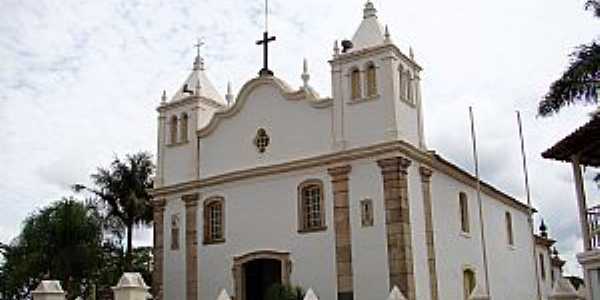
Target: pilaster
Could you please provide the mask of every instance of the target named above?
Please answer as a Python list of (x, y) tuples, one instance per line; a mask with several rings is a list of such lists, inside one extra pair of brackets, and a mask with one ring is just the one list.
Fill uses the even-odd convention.
[(153, 221), (154, 225), (153, 229), (154, 243), (153, 253), (154, 259), (154, 266), (152, 282), (152, 290), (153, 298), (157, 300), (163, 300), (163, 280), (164, 276), (163, 272), (164, 258), (164, 216), (166, 201), (162, 198), (157, 200), (153, 201)]
[(408, 181), (407, 174), (411, 161), (402, 157), (395, 157), (376, 161), (381, 169), (383, 178), (384, 201), (389, 272), (389, 281), (390, 287), (397, 286), (408, 300), (415, 300), (415, 285), (414, 270), (412, 248), (412, 233), (410, 219), (410, 205), (408, 197)]
[(190, 194), (182, 197), (182, 200), (185, 202), (186, 216), (185, 220), (186, 226), (185, 234), (186, 238), (186, 257), (185, 261), (186, 267), (186, 300), (198, 300), (198, 244), (197, 221), (197, 213), (199, 194)]
[(435, 240), (433, 228), (432, 206), (431, 187), (431, 179), (433, 172), (430, 168), (423, 166), (419, 167), (422, 186), (425, 227), (427, 251), (428, 267), (429, 272), (430, 284), (431, 300), (438, 300), (439, 297), (438, 292), (438, 286), (436, 262), (435, 249)]
[(331, 177), (333, 189), (334, 212), (335, 247), (336, 261), (338, 300), (354, 300), (352, 257), (352, 248), (351, 244), (352, 240), (350, 222), (349, 191), (349, 179), (348, 175), (351, 170), (351, 165), (344, 166), (327, 169)]

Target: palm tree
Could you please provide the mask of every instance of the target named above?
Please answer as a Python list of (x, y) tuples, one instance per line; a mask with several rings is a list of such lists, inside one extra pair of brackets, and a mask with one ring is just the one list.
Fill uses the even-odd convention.
[(90, 176), (96, 188), (89, 188), (80, 184), (73, 186), (76, 191), (86, 190), (96, 195), (103, 212), (109, 228), (119, 235), (125, 229), (127, 239), (125, 265), (128, 270), (131, 266), (133, 246), (132, 238), (135, 225), (148, 225), (153, 221), (152, 209), (148, 192), (153, 186), (152, 177), (154, 166), (150, 154), (143, 152), (138, 154), (128, 155), (123, 162), (117, 157), (108, 168), (98, 168), (96, 173)]
[[(592, 104), (598, 103), (598, 93), (600, 89), (600, 45), (597, 41), (590, 44), (579, 46), (572, 56), (571, 64), (561, 77), (552, 84), (548, 93), (544, 96), (543, 100), (539, 103), (538, 110), (539, 115), (544, 116), (549, 116), (556, 113), (566, 106), (577, 103)], [(600, 18), (600, 0), (587, 0), (585, 8), (594, 12), (595, 16)]]

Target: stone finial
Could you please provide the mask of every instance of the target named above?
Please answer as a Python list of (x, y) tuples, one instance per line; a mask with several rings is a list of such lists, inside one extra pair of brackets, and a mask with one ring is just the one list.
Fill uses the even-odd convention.
[(335, 40), (334, 45), (333, 52), (334, 50), (334, 57), (338, 56), (340, 53), (339, 43), (338, 40)]
[(543, 238), (548, 238), (548, 234), (547, 229), (548, 229), (543, 219), (542, 218), (541, 223), (539, 228), (540, 234)]
[(223, 289), (220, 293), (217, 299), (218, 300), (231, 300), (231, 298), (225, 289)]
[(385, 26), (384, 43), (388, 44), (391, 43), (391, 37), (388, 25)]
[(365, 19), (373, 17), (377, 17), (377, 11), (374, 5), (371, 0), (368, 0), (366, 4), (365, 3), (364, 14), (364, 19)]
[(477, 284), (473, 290), (471, 294), (468, 299), (471, 300), (489, 300), (490, 298), (479, 284)]
[(306, 90), (309, 86), (309, 84), (308, 83), (310, 79), (310, 76), (308, 68), (308, 62), (306, 58), (304, 58), (303, 63), (303, 72), (301, 76), (303, 82), (303, 86)]
[(409, 53), (410, 59), (414, 61), (415, 56), (414, 51), (412, 47), (409, 47)]
[(120, 279), (116, 287), (112, 287), (114, 294), (114, 299), (117, 300), (148, 299), (147, 298), (149, 288), (144, 281), (140, 273), (124, 273)]
[(318, 298), (312, 289), (313, 288), (309, 288), (309, 289), (306, 293), (303, 299), (304, 300), (319, 300)]
[(167, 99), (166, 90), (163, 90), (161, 97), (161, 104), (163, 104), (167, 102)]
[(387, 299), (388, 300), (406, 300), (406, 298), (401, 292), (397, 286), (394, 286), (391, 291)]
[(232, 105), (234, 96), (232, 92), (232, 88), (230, 80), (227, 85), (227, 92), (225, 97), (227, 102), (227, 105), (230, 106)]
[(59, 281), (49, 280), (43, 280), (33, 292), (32, 290), (32, 295), (34, 300), (66, 300), (66, 294), (63, 290)]
[(579, 299), (577, 292), (569, 280), (563, 277), (559, 277), (556, 281), (552, 290), (548, 298), (548, 299), (553, 300), (575, 300)]

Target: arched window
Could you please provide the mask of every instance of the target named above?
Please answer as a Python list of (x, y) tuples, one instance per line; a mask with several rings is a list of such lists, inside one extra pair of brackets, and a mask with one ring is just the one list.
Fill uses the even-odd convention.
[(539, 255), (539, 259), (540, 269), (541, 279), (544, 280), (546, 279), (546, 270), (544, 256), (541, 252)]
[(401, 64), (398, 69), (399, 85), (399, 95), (401, 99), (405, 99), (404, 93), (405, 87), (404, 88), (405, 83), (404, 76), (404, 68)]
[(170, 131), (170, 143), (172, 144), (176, 144), (177, 142), (178, 120), (177, 116), (172, 116), (169, 124), (170, 128), (169, 133)]
[(469, 216), (468, 199), (467, 195), (463, 192), (460, 192), (459, 195), (460, 220), (461, 224), (461, 228), (462, 232), (467, 233), (471, 232), (470, 231), (470, 220)]
[(351, 71), (351, 98), (354, 99), (358, 99), (362, 98), (361, 79), (360, 70), (356, 68)]
[(181, 117), (180, 130), (180, 141), (183, 142), (187, 142), (188, 140), (188, 121), (189, 117), (188, 117), (187, 113), (183, 113)]
[(298, 186), (299, 216), (299, 232), (309, 232), (325, 230), (326, 229), (323, 185), (320, 180), (308, 180)]
[(205, 201), (204, 206), (204, 244), (209, 244), (222, 243), (225, 241), (224, 232), (225, 209), (224, 204), (224, 198), (220, 197), (213, 197)]
[(366, 81), (367, 97), (372, 97), (377, 95), (377, 85), (376, 70), (376, 66), (372, 63), (371, 63), (367, 66)]
[(510, 212), (506, 212), (505, 214), (506, 224), (506, 231), (508, 244), (511, 246), (514, 246), (514, 238), (513, 227), (512, 216)]
[(465, 269), (463, 272), (463, 290), (464, 300), (468, 300), (476, 285), (476, 279), (474, 271), (470, 269)]

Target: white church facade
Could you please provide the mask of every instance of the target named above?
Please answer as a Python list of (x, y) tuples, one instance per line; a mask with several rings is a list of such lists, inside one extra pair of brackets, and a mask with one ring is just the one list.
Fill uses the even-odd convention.
[[(334, 49), (331, 65), (332, 97), (322, 97), (310, 86), (307, 66), (302, 75), (304, 86), (295, 90), (278, 77), (264, 73), (246, 83), (235, 98), (230, 91), (223, 98), (206, 77), (202, 58), (197, 56), (192, 73), (176, 94), (168, 102), (165, 94), (158, 110), (158, 153), (156, 186), (154, 190), (155, 252), (154, 292), (159, 300), (214, 300), (223, 288), (237, 300), (261, 300), (265, 289), (272, 283), (290, 284), (313, 289), (321, 299), (358, 300), (386, 299), (390, 289), (397, 285), (408, 300), (463, 300), (475, 289), (493, 299), (538, 299), (539, 289), (545, 298), (551, 286), (552, 259), (548, 237), (533, 238), (527, 206), (485, 182), (481, 183), (481, 210), (477, 195), (477, 179), (426, 147), (423, 129), (424, 122), (420, 86), (421, 69), (412, 54), (406, 55), (393, 43), (388, 30), (380, 25), (373, 4), (369, 1), (364, 9), (364, 18), (352, 41)], [(540, 268), (549, 275), (539, 276)]]

